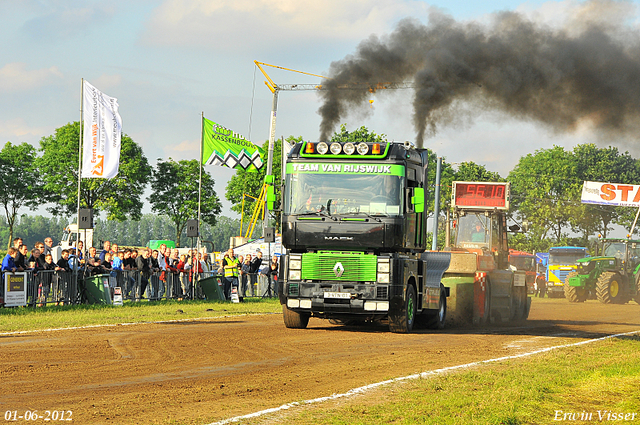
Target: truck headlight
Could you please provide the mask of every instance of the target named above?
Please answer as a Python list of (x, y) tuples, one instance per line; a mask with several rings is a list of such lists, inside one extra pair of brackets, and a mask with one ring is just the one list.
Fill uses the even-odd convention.
[(377, 267), (377, 282), (382, 283), (390, 283), (390, 258), (378, 258)]
[(289, 273), (289, 280), (300, 280), (301, 278), (301, 271), (299, 270), (290, 270)]
[(289, 280), (301, 280), (301, 255), (290, 255), (289, 260)]

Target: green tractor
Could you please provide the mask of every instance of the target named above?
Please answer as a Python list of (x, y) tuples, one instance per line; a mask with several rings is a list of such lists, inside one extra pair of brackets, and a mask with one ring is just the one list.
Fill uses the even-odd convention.
[(640, 305), (640, 240), (620, 239), (599, 239), (596, 256), (577, 259), (577, 272), (570, 273), (565, 280), (564, 287), (565, 298), (572, 302), (583, 302), (587, 299), (597, 298), (601, 302), (607, 304), (613, 303), (623, 304), (633, 299)]

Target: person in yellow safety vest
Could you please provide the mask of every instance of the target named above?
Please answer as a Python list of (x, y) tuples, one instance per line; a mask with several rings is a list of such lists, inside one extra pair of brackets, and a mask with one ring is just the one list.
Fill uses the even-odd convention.
[(223, 260), (225, 283), (224, 290), (226, 299), (231, 299), (231, 291), (233, 286), (238, 287), (239, 263), (238, 259), (234, 256), (234, 252), (232, 248), (227, 251), (227, 255)]

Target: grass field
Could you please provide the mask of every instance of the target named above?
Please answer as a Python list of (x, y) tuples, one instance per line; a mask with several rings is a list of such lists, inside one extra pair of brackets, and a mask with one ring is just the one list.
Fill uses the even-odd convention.
[(126, 303), (122, 306), (83, 305), (65, 306), (56, 306), (33, 308), (0, 308), (0, 332), (29, 331), (43, 329), (127, 323), (135, 323), (202, 318), (210, 318), (230, 315), (268, 313), (281, 313), (281, 307), (277, 298), (245, 298), (244, 303), (235, 303), (216, 301), (171, 301)]
[(561, 349), (527, 358), (478, 366), (471, 371), (450, 373), (444, 375), (388, 385), (378, 390), (344, 400), (305, 407), (297, 412), (288, 412), (283, 422), (295, 424), (341, 425), (364, 424), (492, 424), (500, 425), (565, 423), (570, 424), (609, 423), (639, 424), (640, 418), (640, 336), (610, 339), (582, 346)]

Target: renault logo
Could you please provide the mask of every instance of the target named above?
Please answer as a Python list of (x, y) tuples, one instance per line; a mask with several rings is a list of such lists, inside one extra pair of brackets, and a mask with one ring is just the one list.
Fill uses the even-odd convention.
[(343, 265), (339, 262), (337, 262), (334, 267), (333, 270), (337, 278), (341, 277), (344, 271), (344, 269)]

